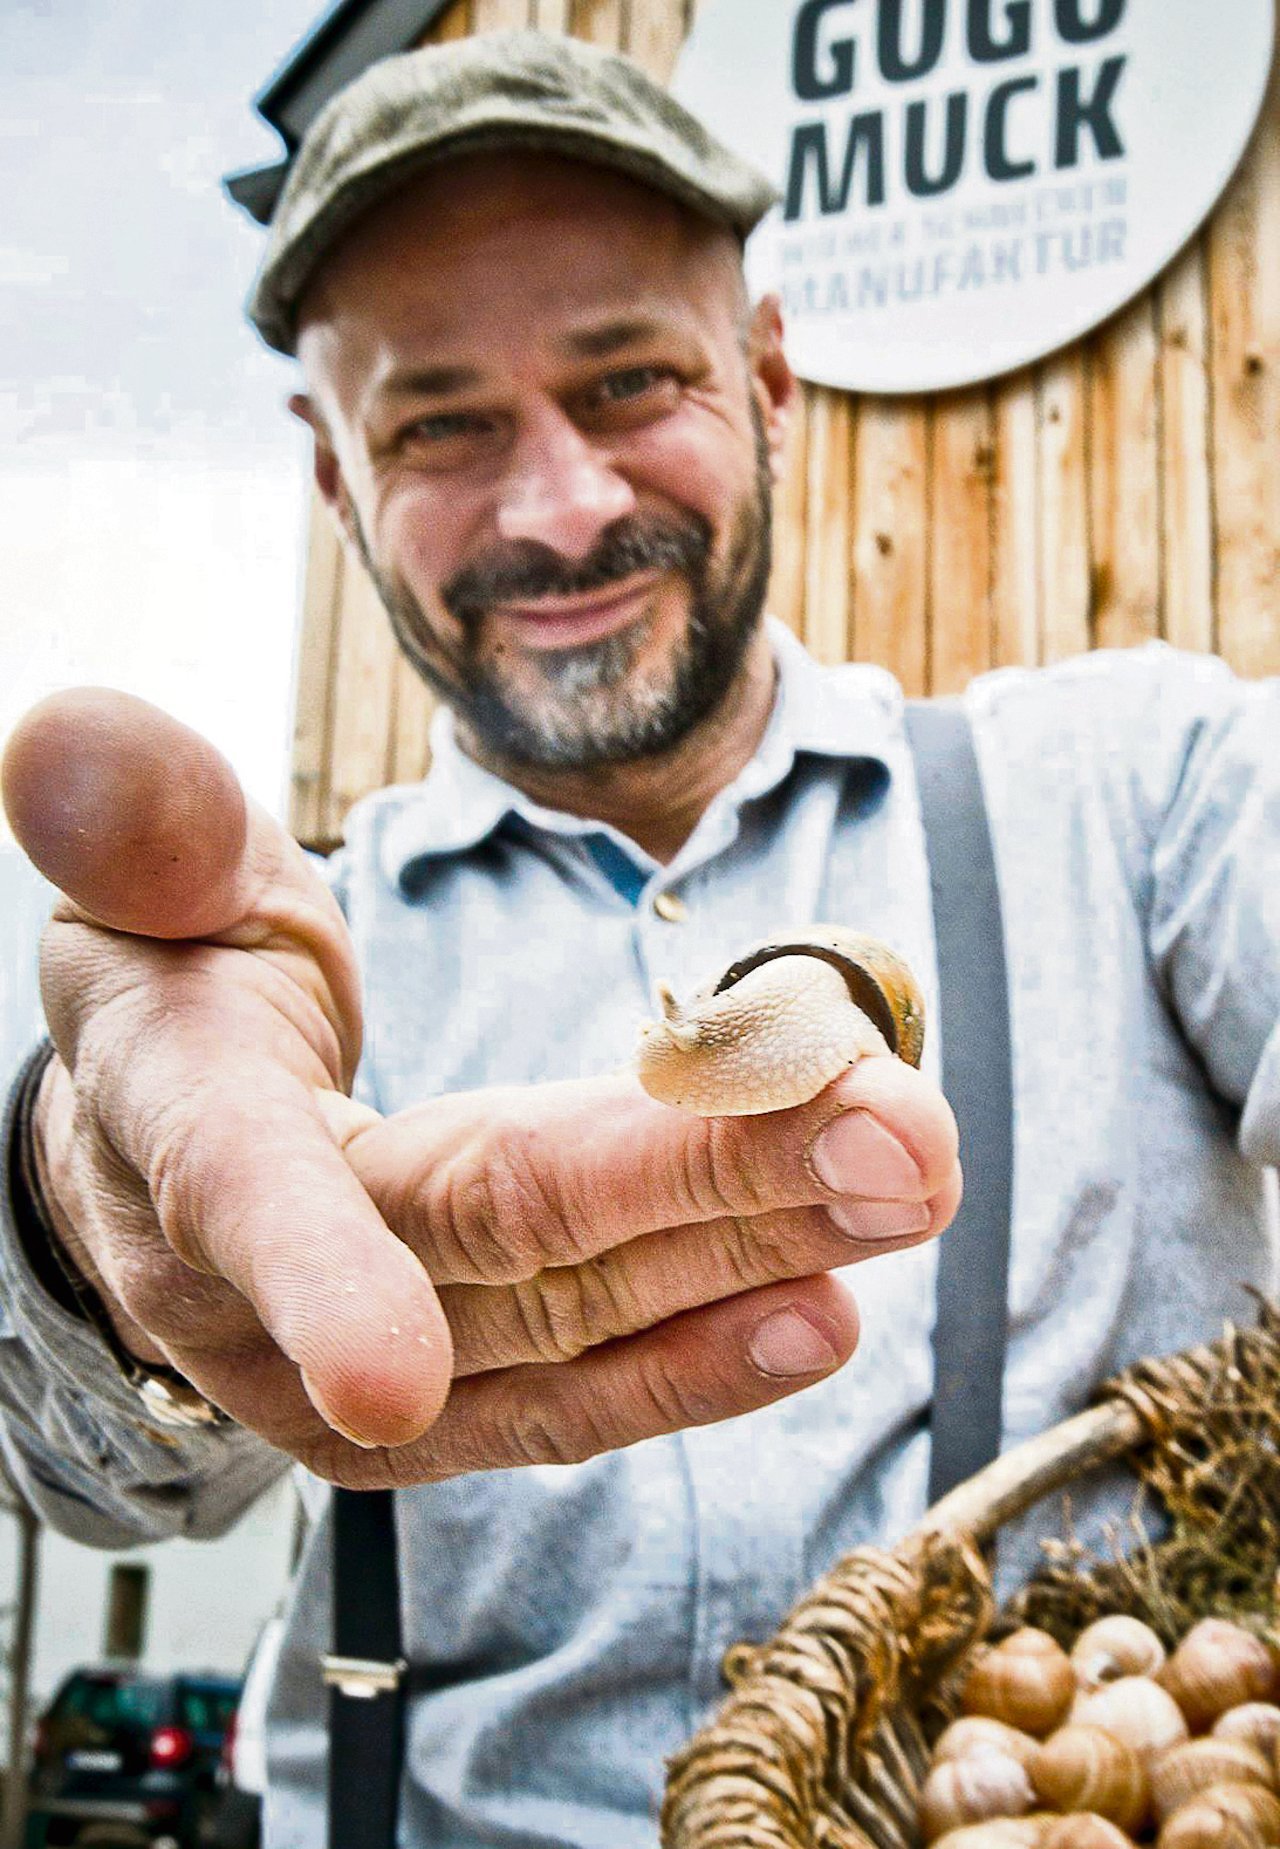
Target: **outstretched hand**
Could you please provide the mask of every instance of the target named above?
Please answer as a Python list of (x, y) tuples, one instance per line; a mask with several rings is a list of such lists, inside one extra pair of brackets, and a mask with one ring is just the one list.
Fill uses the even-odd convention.
[(702, 1120), (653, 1103), (627, 1078), (494, 1090), (436, 1099), (384, 1120), (347, 1097), (360, 1052), (359, 984), (352, 945), (337, 906), (303, 853), (268, 816), (246, 804), (228, 764), (202, 739), (140, 700), (88, 689), (44, 701), (17, 728), (4, 758), (4, 800), (20, 845), (63, 893), (45, 939), (41, 979), (55, 1048), (36, 1114), (42, 1177), (58, 1233), (75, 1263), (96, 1284), (125, 1344), (144, 1361), (168, 1361), (240, 1422), (329, 1479), (366, 1488), (530, 1462), (561, 1462), (767, 1404), (839, 1367), (857, 1344), (856, 1308), (827, 1269), (929, 1237), (952, 1218), (961, 1193), (954, 1124), (937, 1087), (890, 1056), (868, 1058), (807, 1106), (758, 1118)]

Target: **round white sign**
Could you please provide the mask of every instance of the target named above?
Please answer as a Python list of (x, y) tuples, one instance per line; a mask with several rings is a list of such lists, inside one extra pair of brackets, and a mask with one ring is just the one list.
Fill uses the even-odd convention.
[(1152, 280), (1207, 216), (1237, 165), (1263, 102), (1272, 52), (1275, 0), (704, 0), (675, 76), (674, 93), (724, 141), (770, 174), (783, 197), (747, 247), (751, 285), (782, 295), (791, 361), (802, 378), (880, 393), (935, 390), (987, 379), (1041, 357), (1099, 324)]

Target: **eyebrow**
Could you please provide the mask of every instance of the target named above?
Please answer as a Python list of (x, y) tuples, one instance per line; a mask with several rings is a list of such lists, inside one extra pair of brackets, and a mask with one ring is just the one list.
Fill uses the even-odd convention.
[[(483, 383), (483, 376), (477, 368), (464, 365), (441, 364), (436, 366), (415, 367), (393, 372), (382, 385), (381, 392), (389, 398), (446, 396), (473, 388)], [(618, 320), (570, 334), (564, 344), (571, 356), (585, 358), (604, 358), (649, 339), (661, 331), (659, 322), (644, 317)]]

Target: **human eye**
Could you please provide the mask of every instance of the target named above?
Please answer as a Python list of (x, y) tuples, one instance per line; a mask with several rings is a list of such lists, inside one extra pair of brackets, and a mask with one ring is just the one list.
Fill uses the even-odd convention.
[(482, 436), (488, 429), (488, 421), (477, 413), (466, 411), (442, 411), (418, 417), (405, 425), (399, 434), (401, 444), (416, 444), (429, 447)]
[(680, 393), (680, 382), (671, 368), (657, 364), (641, 364), (611, 371), (592, 383), (583, 394), (583, 408), (586, 419), (627, 427), (662, 416), (675, 407)]

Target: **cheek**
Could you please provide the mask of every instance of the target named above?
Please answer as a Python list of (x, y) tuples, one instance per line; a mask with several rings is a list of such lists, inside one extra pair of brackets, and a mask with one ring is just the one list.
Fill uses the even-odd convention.
[(385, 494), (378, 511), (374, 552), (379, 566), (407, 584), (419, 598), (437, 599), (439, 587), (448, 581), (465, 557), (472, 522), (461, 497), (442, 493), (412, 482)]
[(655, 492), (666, 500), (700, 514), (709, 522), (719, 549), (743, 500), (753, 489), (755, 470), (754, 447), (736, 432), (731, 432), (718, 420), (684, 420), (680, 428), (652, 434), (633, 456), (632, 480), (637, 489)]

